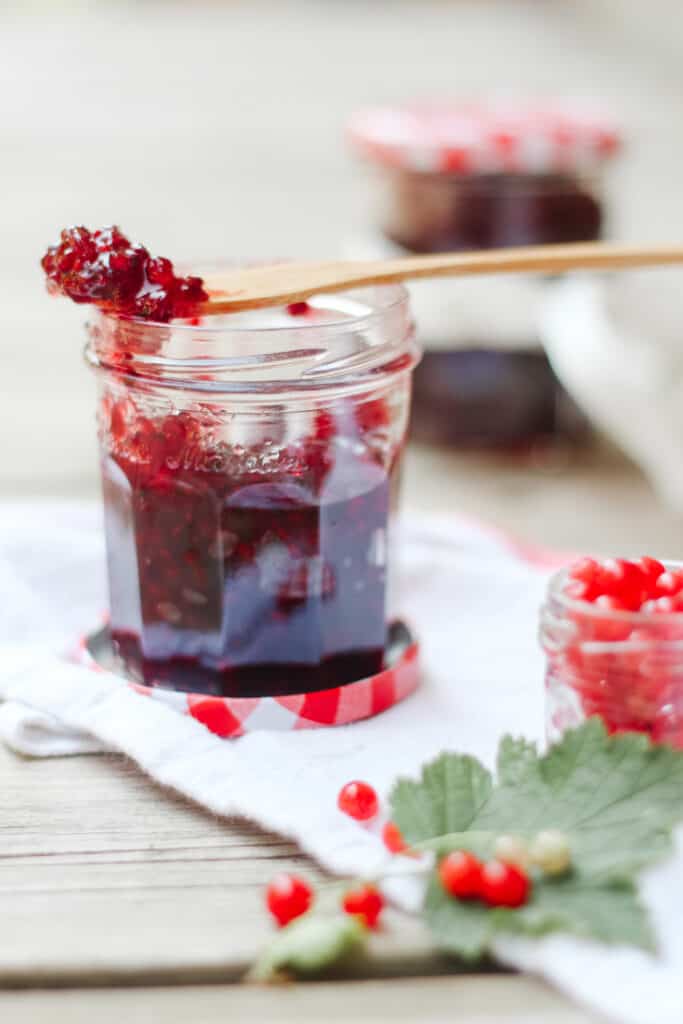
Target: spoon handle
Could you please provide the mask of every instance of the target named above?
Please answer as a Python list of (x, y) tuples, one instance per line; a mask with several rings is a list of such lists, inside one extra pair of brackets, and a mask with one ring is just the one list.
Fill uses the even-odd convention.
[(645, 266), (683, 263), (683, 246), (652, 246), (597, 243), (567, 244), (499, 249), (476, 252), (468, 252), (404, 257), (375, 264), (367, 264), (367, 275), (354, 276), (354, 284), (389, 283), (427, 277), (458, 276), (492, 273), (539, 272), (552, 273), (578, 269), (622, 269)]
[(486, 274), (536, 272), (549, 274), (578, 269), (618, 269), (683, 263), (683, 246), (653, 246), (604, 243), (573, 243), (568, 244), (411, 256), (380, 261), (329, 261), (318, 263), (287, 263), (216, 272), (204, 278), (211, 297), (202, 312), (219, 313), (296, 302), (324, 292), (336, 292), (363, 286), (389, 284), (422, 278), (457, 277)]

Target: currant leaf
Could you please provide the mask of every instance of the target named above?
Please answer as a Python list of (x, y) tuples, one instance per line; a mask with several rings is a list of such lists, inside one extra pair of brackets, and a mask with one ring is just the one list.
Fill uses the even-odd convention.
[(561, 881), (536, 883), (530, 902), (518, 910), (488, 909), (478, 902), (454, 900), (446, 894), (436, 877), (432, 878), (427, 892), (424, 909), (425, 919), (441, 948), (466, 960), (477, 960), (489, 952), (497, 934), (508, 933), (537, 937), (556, 931), (568, 932), (580, 937), (596, 939), (608, 944), (627, 944), (654, 952), (655, 943), (646, 912), (638, 900), (636, 885), (626, 881), (607, 884), (592, 884), (587, 880), (569, 876)]
[(435, 878), (428, 889), (424, 914), (442, 946), (468, 959), (482, 956), (498, 931), (539, 934), (560, 929), (609, 943), (626, 943), (650, 949), (654, 943), (645, 912), (638, 902), (635, 878), (638, 871), (671, 851), (671, 827), (683, 819), (683, 753), (652, 744), (640, 734), (608, 735), (600, 719), (591, 719), (541, 756), (533, 744), (506, 736), (501, 742), (497, 762), (497, 781), (495, 785), (484, 767), (470, 757), (446, 754), (424, 768), (419, 781), (399, 781), (390, 796), (391, 816), (408, 843), (443, 854), (454, 849), (468, 850), (482, 858), (491, 856), (497, 836), (509, 833), (530, 841), (540, 830), (555, 829), (566, 835), (571, 852), (572, 870), (565, 878), (537, 878), (529, 902), (516, 910), (488, 909), (480, 902), (459, 902), (449, 898)]
[(469, 830), (473, 822), (489, 800), (492, 792), (492, 778), (487, 769), (475, 758), (465, 755), (443, 754), (423, 768), (421, 781), (399, 780), (394, 787), (391, 798), (392, 806), (397, 808), (402, 818), (392, 818), (408, 840), (425, 839), (449, 833)]
[(505, 736), (500, 745), (497, 764), (498, 784), (476, 787), (476, 800), (463, 788), (462, 779), (490, 779), (485, 769), (471, 758), (453, 754), (442, 755), (424, 768), (419, 782), (400, 781), (390, 796), (392, 818), (409, 843), (430, 846), (442, 853), (459, 846), (483, 856), (490, 854), (497, 835), (510, 833), (531, 839), (541, 829), (557, 829), (567, 834), (575, 864), (582, 874), (607, 879), (631, 878), (636, 871), (662, 857), (671, 849), (671, 827), (683, 818), (683, 753), (664, 746), (653, 746), (645, 736), (633, 733), (609, 737), (601, 721), (594, 717), (577, 729), (569, 732), (542, 757), (530, 743)]

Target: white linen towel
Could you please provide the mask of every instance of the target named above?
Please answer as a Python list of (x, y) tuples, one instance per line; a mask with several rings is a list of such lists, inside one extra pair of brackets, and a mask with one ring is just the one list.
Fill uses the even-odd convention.
[[(384, 797), (397, 776), (415, 775), (423, 763), (445, 749), (470, 752), (492, 766), (500, 735), (510, 731), (543, 742), (543, 659), (536, 642), (537, 616), (548, 575), (498, 534), (458, 520), (409, 525), (404, 529), (401, 585), (404, 611), (422, 640), (424, 679), (418, 693), (378, 717), (344, 727), (286, 732), (254, 732), (235, 740), (219, 740), (193, 719), (136, 693), (116, 676), (69, 664), (58, 656), (83, 629), (96, 624), (105, 602), (104, 563), (98, 510), (91, 505), (8, 504), (0, 508), (0, 695), (0, 735), (11, 748), (33, 756), (55, 756), (113, 749), (127, 754), (150, 776), (219, 814), (244, 817), (294, 840), (323, 866), (339, 874), (373, 873), (388, 857), (376, 832), (359, 826), (336, 810), (337, 790), (351, 778), (367, 779)], [(683, 843), (678, 854), (646, 875), (643, 891), (663, 947), (660, 958), (563, 936), (531, 941), (509, 938), (497, 940), (496, 952), (503, 961), (547, 978), (578, 999), (625, 1024), (680, 1024), (683, 1014)]]

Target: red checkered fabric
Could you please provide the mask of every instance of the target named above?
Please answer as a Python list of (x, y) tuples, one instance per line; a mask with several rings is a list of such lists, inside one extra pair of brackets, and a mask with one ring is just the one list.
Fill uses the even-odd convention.
[(479, 103), (418, 103), (401, 106), (368, 108), (356, 112), (349, 121), (348, 133), (351, 144), (361, 155), (386, 166), (420, 172), (460, 174), (528, 172), (542, 173), (592, 169), (616, 153), (621, 147), (620, 133), (611, 117), (583, 104), (553, 103), (543, 104), (493, 100)]
[[(216, 735), (225, 738), (234, 738), (257, 730), (277, 730), (284, 731), (342, 725), (374, 716), (393, 706), (415, 691), (419, 683), (419, 644), (413, 641), (401, 654), (396, 662), (376, 675), (356, 682), (313, 693), (274, 697), (246, 698), (219, 697), (188, 693), (130, 683), (137, 692), (163, 702), (184, 714), (189, 714)], [(90, 651), (90, 638), (86, 636), (78, 645), (76, 660), (96, 671), (104, 670)]]

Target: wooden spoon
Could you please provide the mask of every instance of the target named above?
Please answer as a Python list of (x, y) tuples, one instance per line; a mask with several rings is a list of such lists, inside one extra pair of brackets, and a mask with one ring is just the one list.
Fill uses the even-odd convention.
[(277, 264), (209, 273), (203, 278), (211, 299), (200, 309), (203, 314), (219, 314), (302, 301), (318, 293), (340, 291), (362, 286), (388, 284), (421, 278), (503, 273), (540, 272), (548, 274), (577, 269), (613, 269), (683, 263), (683, 246), (654, 246), (595, 243), (577, 243), (405, 257), (373, 261), (336, 261)]

